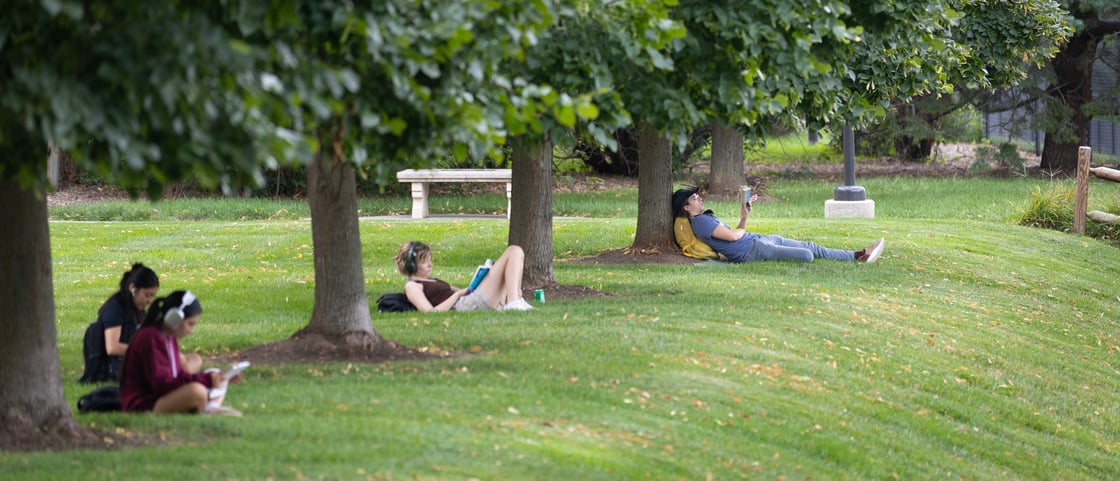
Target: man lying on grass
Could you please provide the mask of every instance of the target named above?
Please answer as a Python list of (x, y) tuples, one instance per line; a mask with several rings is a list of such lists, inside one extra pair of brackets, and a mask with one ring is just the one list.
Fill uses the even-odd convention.
[(741, 217), (737, 227), (733, 229), (721, 221), (709, 210), (704, 209), (703, 198), (698, 195), (698, 188), (686, 188), (675, 191), (671, 199), (674, 216), (688, 218), (692, 229), (697, 238), (709, 245), (717, 252), (733, 262), (748, 262), (785, 259), (809, 262), (819, 258), (848, 261), (875, 262), (880, 256), (884, 247), (884, 239), (880, 238), (868, 247), (858, 251), (843, 250), (826, 248), (811, 242), (793, 240), (774, 235), (763, 235), (746, 232), (746, 222), (753, 203), (758, 195), (752, 195), (747, 202), (741, 204)]

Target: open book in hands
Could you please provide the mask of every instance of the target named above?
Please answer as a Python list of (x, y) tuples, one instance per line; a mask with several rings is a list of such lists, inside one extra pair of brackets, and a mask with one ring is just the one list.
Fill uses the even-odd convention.
[(228, 380), (231, 379), (239, 373), (250, 366), (250, 362), (246, 361), (242, 361), (235, 364), (228, 370), (223, 373), (224, 377)]
[(471, 281), (466, 290), (466, 294), (472, 293), (479, 285), (489, 272), (493, 264), (489, 258), (484, 263), (477, 268)]
[(225, 380), (220, 386), (216, 386), (210, 389), (208, 398), (213, 399), (224, 396), (226, 393), (228, 384), (231, 379), (242, 371), (250, 366), (250, 362), (246, 361), (242, 361), (235, 364), (229, 369), (223, 372)]

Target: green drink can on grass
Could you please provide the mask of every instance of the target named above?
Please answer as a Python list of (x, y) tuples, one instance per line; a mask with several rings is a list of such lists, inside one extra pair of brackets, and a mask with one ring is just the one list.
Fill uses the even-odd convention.
[(534, 297), (536, 301), (543, 303), (545, 302), (545, 293), (543, 289), (536, 289), (534, 292)]

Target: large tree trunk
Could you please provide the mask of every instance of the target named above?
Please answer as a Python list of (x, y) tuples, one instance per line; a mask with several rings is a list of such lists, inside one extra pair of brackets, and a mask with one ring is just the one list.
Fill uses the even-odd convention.
[(1046, 133), (1040, 164), (1040, 169), (1073, 175), (1077, 172), (1078, 150), (1087, 140), (1089, 125), (1092, 118), (1083, 108), (1092, 101), (1092, 81), (1093, 67), (1100, 38), (1091, 26), (1099, 22), (1094, 13), (1074, 12), (1074, 16), (1084, 21), (1085, 25), (1050, 62), (1055, 75), (1055, 83), (1047, 92), (1051, 99), (1047, 105), (1062, 109), (1062, 114), (1049, 116), (1065, 120), (1052, 125)]
[[(945, 99), (937, 98), (930, 94), (915, 97), (906, 102), (898, 101), (892, 102), (895, 108), (892, 115), (897, 125), (891, 140), (896, 156), (904, 161), (926, 162), (932, 155), (937, 133), (941, 130), (941, 119), (951, 107)], [(894, 129), (887, 129), (888, 133)]]
[(308, 325), (301, 332), (317, 333), (333, 341), (351, 345), (372, 345), (380, 342), (380, 336), (372, 329), (369, 306), (364, 280), (360, 233), (357, 214), (356, 183), (354, 168), (343, 159), (339, 138), (324, 130), (320, 135), (321, 149), (307, 168), (308, 192), (310, 206), (315, 276), (314, 308)]
[(20, 186), (19, 182), (3, 180), (0, 184), (0, 223), (6, 232), (0, 236), (0, 380), (4, 381), (0, 394), (0, 448), (13, 439), (37, 433), (55, 435), (77, 433), (79, 429), (65, 398), (62, 387), (53, 298), (53, 284), (46, 196)]
[(512, 153), (512, 179), (513, 189), (511, 203), (514, 207), (510, 213), (509, 244), (521, 246), (525, 253), (523, 288), (541, 287), (555, 283), (552, 266), (552, 158), (553, 144), (549, 138), (538, 141), (519, 136), (511, 139)]
[(632, 248), (639, 252), (657, 252), (674, 249), (672, 226), (673, 216), (671, 210), (672, 178), (671, 148), (669, 139), (648, 124), (643, 123), (639, 128), (639, 198), (637, 228)]
[(709, 188), (708, 196), (719, 199), (732, 199), (737, 198), (740, 186), (745, 180), (743, 145), (744, 141), (744, 135), (736, 129), (725, 125), (719, 121), (714, 121), (711, 126), (712, 130), (711, 154)]

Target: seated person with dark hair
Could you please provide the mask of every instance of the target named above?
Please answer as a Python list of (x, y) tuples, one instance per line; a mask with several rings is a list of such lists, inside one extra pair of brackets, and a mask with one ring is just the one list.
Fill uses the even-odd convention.
[(131, 338), (143, 320), (145, 310), (155, 297), (159, 289), (159, 279), (154, 271), (141, 263), (134, 263), (130, 270), (124, 273), (119, 283), (119, 289), (103, 303), (98, 312), (97, 320), (88, 326), (83, 340), (83, 354), (85, 361), (85, 368), (79, 383), (118, 381), (121, 363)]
[(738, 225), (734, 230), (721, 221), (709, 210), (704, 209), (703, 198), (698, 195), (698, 188), (686, 188), (675, 191), (671, 200), (674, 216), (688, 218), (693, 231), (698, 238), (732, 262), (748, 262), (785, 259), (809, 262), (819, 258), (848, 261), (875, 262), (880, 256), (884, 247), (884, 239), (880, 238), (866, 248), (858, 251), (842, 250), (826, 248), (811, 242), (793, 240), (774, 235), (762, 235), (746, 231), (746, 221), (753, 203), (757, 199), (757, 195), (752, 195), (746, 203), (741, 204), (741, 217)]
[(179, 290), (154, 301), (141, 328), (134, 336), (123, 362), (120, 385), (120, 396), (123, 412), (185, 413), (217, 414), (240, 416), (240, 411), (220, 405), (224, 399), (222, 390), (228, 382), (239, 382), (242, 377), (239, 373), (228, 379), (221, 370), (210, 370), (201, 373), (191, 372), (183, 365), (178, 340), (192, 334), (201, 318), (202, 310), (200, 302), (191, 292)]

